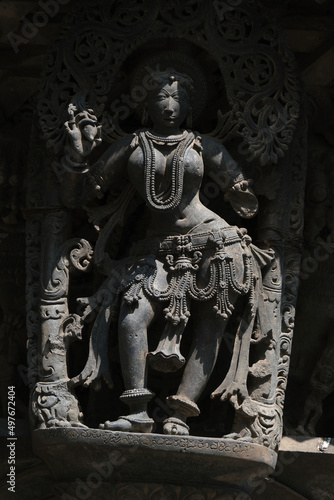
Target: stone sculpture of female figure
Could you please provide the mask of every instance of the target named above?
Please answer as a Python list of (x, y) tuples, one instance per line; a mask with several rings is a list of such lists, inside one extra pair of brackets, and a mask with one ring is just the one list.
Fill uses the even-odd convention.
[[(156, 86), (148, 94), (146, 109), (152, 123), (152, 127), (141, 129), (114, 142), (88, 174), (84, 158), (90, 148), (79, 146), (82, 136), (91, 143), (91, 150), (99, 139), (95, 116), (87, 113), (76, 119), (72, 110), (72, 119), (65, 124), (71, 141), (64, 163), (71, 189), (65, 184), (63, 200), (69, 206), (79, 203), (75, 186), (84, 184), (83, 179), (91, 178), (81, 196), (81, 201), (90, 188), (96, 192), (109, 190), (126, 182), (130, 183), (144, 200), (150, 213), (150, 220), (144, 239), (133, 246), (130, 257), (118, 263), (125, 271), (122, 281), (118, 283), (116, 296), (102, 307), (94, 329), (104, 329), (106, 334), (110, 321), (104, 320), (114, 305), (110, 302), (119, 298), (118, 330), (120, 356), (125, 390), (120, 399), (129, 406), (129, 413), (113, 422), (108, 421), (100, 426), (109, 430), (133, 432), (151, 432), (154, 423), (147, 413), (147, 403), (153, 396), (147, 385), (147, 364), (151, 363), (154, 368), (166, 372), (186, 366), (176, 395), (169, 397), (167, 402), (173, 415), (165, 420), (163, 429), (166, 434), (188, 434), (187, 417), (199, 415), (197, 402), (213, 370), (227, 323), (238, 297), (244, 295), (248, 297), (247, 313), (235, 349), (227, 377), (214, 394), (229, 398), (238, 392), (245, 394), (245, 388), (240, 380), (241, 362), (248, 366), (247, 351), (253, 326), (256, 304), (256, 285), (260, 275), (257, 255), (261, 254), (260, 250), (253, 246), (245, 230), (232, 226), (201, 203), (199, 193), (204, 172), (214, 177), (239, 215), (246, 218), (254, 217), (258, 209), (257, 200), (248, 181), (219, 140), (180, 127), (186, 119), (194, 100), (192, 79), (173, 67), (150, 75)], [(148, 352), (148, 328), (160, 317), (165, 317), (165, 327), (159, 344), (154, 352)], [(192, 317), (191, 347), (187, 361), (181, 354), (179, 345), (190, 314)], [(111, 275), (103, 286), (107, 288), (116, 278)], [(272, 256), (262, 251), (262, 258), (268, 263)]]

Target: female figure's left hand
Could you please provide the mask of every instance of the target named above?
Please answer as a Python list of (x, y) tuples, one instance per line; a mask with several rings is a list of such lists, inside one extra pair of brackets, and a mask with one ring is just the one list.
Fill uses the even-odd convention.
[(252, 182), (251, 180), (241, 180), (233, 185), (225, 195), (224, 197), (225, 201), (229, 201), (232, 207), (241, 217), (246, 218), (252, 218), (257, 214), (258, 210), (258, 201), (255, 194), (250, 186), (251, 186)]

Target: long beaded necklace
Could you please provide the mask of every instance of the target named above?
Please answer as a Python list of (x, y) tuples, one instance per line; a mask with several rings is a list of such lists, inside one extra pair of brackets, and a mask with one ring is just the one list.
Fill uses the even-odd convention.
[[(194, 133), (185, 131), (179, 136), (170, 136), (163, 138), (155, 135), (148, 131), (139, 133), (139, 137), (143, 147), (144, 161), (145, 189), (146, 199), (149, 206), (155, 210), (171, 211), (177, 207), (182, 199), (183, 187), (184, 165), (184, 158), (186, 151), (194, 140)], [(171, 183), (170, 189), (158, 197), (155, 191), (155, 179), (156, 175), (155, 164), (155, 150), (153, 141), (162, 144), (178, 143), (174, 153), (172, 162)]]

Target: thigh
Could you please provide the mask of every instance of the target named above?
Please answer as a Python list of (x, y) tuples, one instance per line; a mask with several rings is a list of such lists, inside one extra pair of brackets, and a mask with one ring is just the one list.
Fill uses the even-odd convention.
[[(130, 302), (122, 297), (119, 319), (119, 326), (121, 329), (129, 327), (138, 328), (144, 327), (147, 328), (162, 312), (165, 303), (162, 302), (152, 294), (145, 291), (145, 277), (140, 286), (136, 291), (136, 298)], [(156, 271), (152, 289), (163, 290), (167, 287), (167, 272), (164, 268), (163, 263), (158, 260), (155, 261)], [(142, 271), (138, 270), (139, 276)]]
[(191, 305), (191, 311), (193, 330), (193, 341), (196, 345), (203, 344), (204, 347), (210, 343), (220, 342), (226, 328), (228, 320), (219, 315), (217, 315), (215, 309), (214, 311), (215, 300), (213, 299), (206, 302), (200, 302), (194, 301)]
[(147, 297), (143, 294), (135, 305), (131, 305), (131, 306), (124, 301), (122, 301), (119, 317), (119, 328), (122, 332), (122, 330), (131, 328), (135, 330), (148, 327), (156, 317), (162, 309), (162, 306), (153, 299)]

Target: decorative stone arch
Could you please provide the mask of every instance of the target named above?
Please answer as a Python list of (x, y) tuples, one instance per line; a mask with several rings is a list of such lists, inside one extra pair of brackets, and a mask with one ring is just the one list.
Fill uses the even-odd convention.
[[(84, 89), (86, 98), (100, 116), (104, 126), (105, 138), (111, 140), (115, 137), (107, 126), (110, 121), (110, 113), (105, 104), (109, 100), (120, 96), (118, 84), (124, 74), (123, 67), (127, 60), (151, 50), (150, 44), (159, 41), (161, 46), (152, 50), (159, 51), (167, 42), (182, 52), (182, 45), (187, 44), (187, 50), (201, 50), (214, 61), (223, 81), (228, 104), (228, 125), (239, 139), (240, 153), (250, 161), (255, 159), (265, 166), (270, 162), (276, 164), (288, 148), (294, 135), (300, 112), (300, 90), (293, 55), (277, 25), (267, 18), (259, 2), (238, 0), (229, 2), (214, 0), (210, 6), (203, 1), (192, 2), (183, 6), (172, 2), (167, 5), (160, 2), (143, 1), (133, 8), (113, 2), (92, 2), (73, 17), (69, 16), (64, 20), (63, 30), (54, 46), (50, 48), (40, 87), (37, 104), (40, 126), (48, 147), (58, 153), (64, 145), (63, 123), (67, 116), (67, 108), (69, 100)], [(210, 70), (210, 64), (206, 63), (202, 54), (204, 69)], [(226, 126), (220, 132), (223, 137), (227, 134)]]

